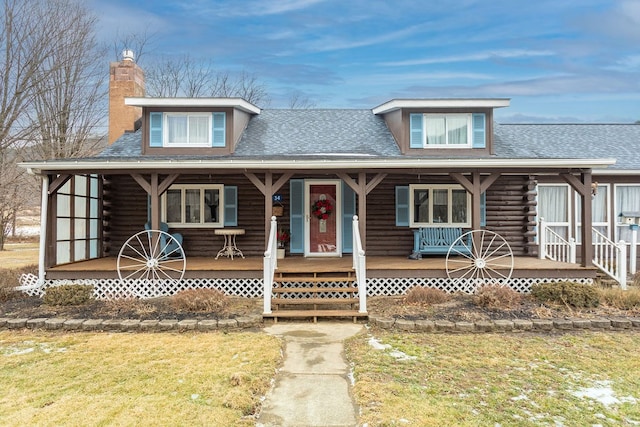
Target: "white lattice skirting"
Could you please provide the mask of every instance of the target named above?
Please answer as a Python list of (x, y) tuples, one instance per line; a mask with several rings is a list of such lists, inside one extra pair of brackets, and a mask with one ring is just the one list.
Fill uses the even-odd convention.
[[(263, 293), (263, 280), (258, 278), (246, 279), (184, 279), (179, 282), (145, 281), (122, 281), (118, 279), (51, 280), (46, 280), (43, 284), (39, 283), (38, 278), (31, 274), (21, 276), (19, 289), (32, 296), (42, 296), (48, 287), (66, 284), (80, 284), (93, 286), (95, 298), (104, 300), (130, 297), (149, 298), (171, 295), (183, 290), (191, 289), (210, 288), (218, 289), (231, 296), (252, 297), (261, 297)], [(445, 278), (369, 278), (367, 282), (367, 296), (381, 296), (402, 295), (415, 286), (438, 288), (448, 292), (463, 292), (470, 293), (474, 291), (476, 284), (465, 281), (456, 282)], [(529, 292), (532, 284), (564, 281), (571, 281), (586, 284), (593, 284), (592, 279), (540, 278), (511, 278), (507, 285), (519, 292)]]

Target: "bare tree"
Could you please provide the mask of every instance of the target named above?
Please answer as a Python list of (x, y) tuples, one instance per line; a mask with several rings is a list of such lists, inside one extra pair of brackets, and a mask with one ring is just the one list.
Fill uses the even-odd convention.
[(99, 139), (98, 119), (103, 111), (102, 78), (98, 72), (102, 56), (97, 55), (94, 35), (95, 19), (88, 12), (81, 0), (0, 0), (0, 236), (0, 250), (17, 211), (24, 206), (34, 190), (25, 187), (33, 182), (17, 164), (20, 153), (27, 151), (33, 156), (45, 159), (81, 155), (89, 152), (93, 143)]
[(233, 75), (227, 71), (216, 71), (213, 62), (209, 60), (195, 60), (187, 54), (177, 58), (164, 58), (154, 65), (147, 66), (146, 77), (146, 84), (147, 94), (151, 96), (170, 97), (184, 96), (189, 97), (238, 97), (257, 105), (263, 105), (268, 104), (269, 98), (266, 86), (261, 83), (256, 76), (246, 72), (242, 72), (237, 75)]
[(316, 105), (315, 102), (311, 101), (308, 96), (307, 96), (300, 91), (295, 91), (290, 95), (289, 102), (289, 109), (308, 109), (315, 108)]
[(105, 55), (104, 49), (99, 48), (94, 35), (96, 19), (83, 4), (75, 0), (54, 0), (49, 2), (49, 13), (55, 20), (57, 30), (50, 41), (57, 46), (56, 50), (43, 61), (43, 66), (40, 72), (44, 77), (33, 84), (35, 101), (31, 110), (31, 120), (35, 124), (37, 156), (43, 159), (68, 158), (94, 154), (104, 140), (104, 129), (98, 129), (106, 114), (105, 95), (102, 59)]

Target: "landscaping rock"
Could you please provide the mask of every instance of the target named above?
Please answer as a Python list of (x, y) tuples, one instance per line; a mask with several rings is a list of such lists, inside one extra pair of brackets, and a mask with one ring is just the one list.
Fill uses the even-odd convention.
[(455, 330), (455, 323), (451, 322), (452, 321), (441, 320), (437, 320), (436, 322), (435, 320), (435, 325), (436, 331), (443, 332), (451, 332)]
[(177, 329), (180, 331), (195, 330), (198, 322), (196, 319), (186, 319), (179, 321), (177, 324)]
[(102, 329), (110, 331), (117, 331), (121, 330), (121, 323), (122, 321), (118, 319), (107, 319), (102, 322)]
[(208, 331), (217, 330), (218, 328), (218, 321), (214, 319), (208, 319), (200, 321), (199, 321), (197, 325), (197, 330), (204, 331)]
[(92, 331), (101, 330), (102, 328), (103, 319), (89, 319), (82, 323), (82, 330), (88, 331)]
[(126, 319), (121, 322), (121, 326), (122, 330), (127, 331), (134, 331), (139, 329), (141, 320), (137, 319)]
[(85, 319), (67, 319), (63, 324), (63, 329), (68, 330), (79, 330), (83, 327), (82, 326), (85, 321)]
[(222, 319), (218, 320), (218, 328), (221, 329), (233, 329), (238, 327), (238, 323), (236, 319)]
[(513, 330), (514, 326), (513, 321), (509, 320), (506, 320), (500, 319), (493, 322), (497, 331), (502, 332), (509, 332)]
[(519, 331), (531, 331), (533, 328), (533, 322), (530, 320), (519, 319), (515, 319), (513, 322), (514, 326), (514, 330)]
[(592, 319), (590, 320), (592, 328), (604, 329), (608, 329), (611, 328), (611, 321), (608, 319), (600, 318), (596, 318), (598, 319)]
[(395, 328), (396, 328), (403, 331), (413, 331), (415, 328), (415, 322), (411, 320), (403, 319), (397, 319), (395, 322)]
[(25, 327), (28, 320), (27, 318), (17, 318), (15, 319), (9, 319), (6, 324), (7, 328), (12, 329), (24, 328)]
[(495, 326), (493, 322), (484, 320), (483, 321), (479, 321), (475, 323), (475, 330), (479, 332), (492, 332), (495, 330)]
[(388, 329), (392, 328), (395, 322), (395, 319), (391, 318), (378, 318), (376, 324), (378, 326), (384, 329)]
[(35, 329), (44, 328), (45, 322), (49, 318), (35, 318), (33, 319), (28, 319), (26, 323), (26, 327), (30, 329)]
[(635, 318), (633, 318), (628, 319), (630, 320), (633, 327), (640, 327), (640, 318), (633, 317)]
[(435, 329), (435, 323), (434, 321), (426, 320), (419, 320), (415, 321), (415, 327), (417, 331), (426, 332), (433, 332)]
[(612, 318), (610, 319), (611, 323), (611, 326), (616, 329), (628, 329), (632, 327), (631, 322), (629, 319), (623, 318)]
[(160, 320), (158, 324), (158, 328), (162, 331), (172, 330), (177, 328), (179, 321), (176, 319), (163, 319), (165, 320)]
[(549, 331), (553, 329), (554, 325), (553, 321), (544, 319), (535, 319), (533, 320), (532, 321), (534, 330), (545, 331)]
[(45, 321), (44, 325), (46, 329), (50, 330), (54, 330), (61, 329), (64, 323), (67, 319), (61, 318), (50, 318)]
[(455, 330), (458, 332), (474, 332), (475, 328), (475, 327), (474, 323), (470, 322), (461, 321), (459, 322), (455, 322)]
[(587, 329), (591, 328), (591, 321), (588, 319), (571, 319), (574, 328), (577, 329)]
[(141, 331), (150, 331), (155, 330), (160, 321), (156, 319), (147, 319), (149, 320), (144, 320), (140, 322), (140, 326), (139, 327)]
[(573, 323), (571, 320), (565, 319), (554, 319), (553, 321), (553, 325), (556, 329), (563, 330), (568, 330), (573, 329)]

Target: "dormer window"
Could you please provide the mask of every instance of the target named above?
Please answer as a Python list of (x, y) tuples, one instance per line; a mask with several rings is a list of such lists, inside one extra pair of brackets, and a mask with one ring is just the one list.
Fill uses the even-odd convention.
[(151, 147), (187, 147), (191, 148), (208, 147), (226, 147), (226, 112), (221, 112), (150, 112), (149, 139)]
[(478, 113), (474, 114), (455, 113), (439, 114), (414, 113), (410, 115), (410, 148), (484, 148), (486, 144), (485, 137), (485, 114)]
[(211, 146), (211, 114), (183, 113), (167, 113), (165, 116), (167, 127), (167, 131), (164, 135), (164, 146), (189, 147), (204, 147)]

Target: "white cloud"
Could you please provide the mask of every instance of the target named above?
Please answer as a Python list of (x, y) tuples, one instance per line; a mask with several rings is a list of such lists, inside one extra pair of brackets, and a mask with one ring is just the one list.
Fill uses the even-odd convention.
[(554, 52), (547, 50), (534, 50), (517, 49), (513, 50), (500, 50), (466, 54), (465, 55), (445, 56), (434, 58), (413, 59), (401, 61), (382, 62), (380, 65), (387, 66), (402, 66), (421, 65), (460, 62), (471, 62), (482, 61), (500, 58), (517, 58), (530, 57), (553, 56)]

